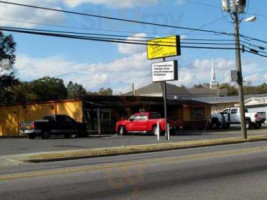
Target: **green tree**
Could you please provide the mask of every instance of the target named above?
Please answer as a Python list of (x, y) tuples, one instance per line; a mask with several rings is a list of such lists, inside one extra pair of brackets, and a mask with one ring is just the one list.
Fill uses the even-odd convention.
[(75, 99), (80, 98), (86, 94), (86, 90), (84, 89), (82, 85), (75, 83), (74, 83), (71, 81), (70, 81), (67, 86), (68, 96), (68, 98), (73, 99)]
[(220, 85), (221, 90), (222, 89), (226, 88), (224, 89), (227, 89), (227, 95), (230, 96), (234, 96), (238, 95), (238, 91), (237, 88), (227, 83), (224, 83)]
[(16, 43), (15, 43), (12, 35), (4, 35), (1, 31), (0, 34), (0, 72), (7, 71), (12, 71), (13, 69), (13, 64), (14, 66), (16, 56), (15, 55), (15, 51)]
[(15, 62), (15, 47), (16, 45), (12, 36), (13, 35), (4, 35), (0, 30), (0, 104), (8, 104), (12, 102), (12, 95), (11, 91), (12, 86), (18, 84), (19, 81), (15, 78), (13, 71), (13, 66)]
[(194, 84), (193, 88), (203, 88), (203, 85), (201, 84)]
[(30, 83), (31, 84), (32, 92), (36, 94), (37, 98), (37, 100), (41, 101), (58, 100), (66, 99), (68, 93), (66, 88), (62, 79), (47, 77), (43, 77), (43, 78), (36, 80)]
[(93, 95), (108, 96), (112, 96), (113, 94), (113, 90), (110, 88), (104, 89), (106, 88), (100, 88), (97, 92), (93, 92), (89, 91), (86, 93), (89, 95)]
[(106, 96), (112, 96), (113, 94), (113, 90), (110, 88), (104, 89), (106, 88), (100, 88), (100, 90), (98, 92), (99, 95)]
[(31, 83), (26, 82), (22, 82), (18, 84), (13, 86), (12, 89), (12, 103), (24, 103), (29, 102), (38, 101), (40, 100), (33, 90), (32, 85)]
[(0, 94), (0, 104), (8, 104), (13, 103), (13, 96), (12, 87), (19, 84), (19, 80), (15, 78), (14, 74), (12, 73), (8, 75), (4, 75), (0, 76), (0, 89), (1, 87)]

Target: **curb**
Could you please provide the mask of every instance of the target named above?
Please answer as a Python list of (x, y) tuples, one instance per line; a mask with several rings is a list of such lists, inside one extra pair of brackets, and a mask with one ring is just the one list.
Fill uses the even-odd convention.
[(253, 142), (266, 141), (267, 137), (265, 134), (264, 136), (253, 136), (248, 138), (247, 140), (242, 138), (232, 138), (218, 139), (195, 141), (178, 142), (157, 144), (144, 145), (140, 145), (120, 147), (104, 148), (81, 150), (67, 151), (63, 151), (48, 153), (43, 153), (30, 156), (22, 158), (21, 161), (25, 162), (36, 163), (71, 160), (80, 159), (112, 156), (143, 153), (162, 151), (174, 150), (203, 147), (212, 146), (233, 144), (242, 143)]

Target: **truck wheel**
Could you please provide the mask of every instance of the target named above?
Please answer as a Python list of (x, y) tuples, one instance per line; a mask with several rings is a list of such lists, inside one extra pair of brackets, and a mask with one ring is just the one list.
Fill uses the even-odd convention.
[(72, 134), (64, 134), (64, 137), (68, 139), (71, 138), (76, 138), (78, 136), (74, 133)]
[(30, 139), (35, 139), (36, 137), (36, 135), (34, 134), (29, 134), (28, 137)]
[(217, 118), (213, 118), (211, 121), (211, 128), (214, 129), (219, 129), (220, 125), (219, 120)]
[(43, 131), (43, 133), (41, 135), (42, 139), (49, 139), (50, 137), (51, 136), (49, 131)]
[[(152, 132), (154, 136), (157, 136), (157, 125), (153, 126)], [(159, 126), (159, 134), (161, 134), (161, 128)]]
[(262, 125), (261, 123), (257, 123), (253, 124), (254, 129), (260, 129)]
[(79, 130), (78, 133), (78, 137), (84, 137), (88, 136), (87, 133), (87, 131), (83, 129), (81, 130)]
[(119, 131), (119, 135), (125, 135), (127, 132), (124, 126), (120, 126), (119, 129), (118, 133)]
[(246, 128), (247, 129), (252, 129), (252, 124), (250, 120), (248, 119), (245, 120)]

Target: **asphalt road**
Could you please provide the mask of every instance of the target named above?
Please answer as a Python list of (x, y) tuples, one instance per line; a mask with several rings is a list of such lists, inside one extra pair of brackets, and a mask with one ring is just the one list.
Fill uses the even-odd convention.
[(252, 143), (210, 147), (142, 154), (80, 160), (72, 161), (49, 163), (24, 165), (5, 168), (1, 168), (0, 179), (0, 195), (2, 200), (40, 200), (44, 199), (63, 200), (100, 199), (115, 200), (126, 199), (151, 200), (163, 199), (174, 200), (215, 200), (241, 200), (262, 200), (266, 199), (267, 191), (267, 142), (256, 142)]
[[(160, 141), (157, 141), (155, 136), (135, 135), (119, 136), (113, 135), (101, 137), (98, 136), (85, 138), (81, 138), (65, 139), (63, 137), (59, 138), (53, 138), (48, 140), (44, 140), (40, 138), (33, 140), (27, 138), (13, 139), (15, 138), (5, 139), (0, 139), (0, 156), (7, 155), (21, 154), (54, 151), (84, 149), (96, 148), (109, 147), (124, 146), (145, 144), (160, 143), (167, 142), (164, 136), (162, 136)], [(186, 141), (195, 140), (212, 139), (232, 137), (241, 137), (241, 135), (238, 125), (229, 130), (207, 131), (208, 132), (198, 131), (189, 131), (181, 132), (177, 135), (171, 136), (171, 142), (176, 141)], [(261, 129), (257, 130), (249, 130), (247, 135), (262, 135), (267, 134), (267, 128), (266, 126)]]

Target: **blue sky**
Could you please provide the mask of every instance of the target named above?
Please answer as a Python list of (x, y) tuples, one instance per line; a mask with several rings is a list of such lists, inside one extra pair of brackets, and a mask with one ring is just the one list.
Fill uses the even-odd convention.
[[(71, 80), (82, 84), (89, 90), (97, 90), (102, 87), (111, 87), (116, 93), (128, 91), (133, 82), (138, 87), (151, 83), (151, 61), (147, 61), (144, 46), (115, 44), (65, 39), (18, 34), (13, 34), (17, 43), (17, 61), (15, 67), (17, 75), (22, 81), (30, 81), (45, 76), (54, 76), (64, 79), (65, 83)], [(10, 0), (16, 2), (63, 9), (102, 15), (146, 21), (171, 25), (199, 28), (228, 32), (233, 32), (233, 26), (229, 14), (221, 11), (221, 0), (148, 0), (144, 1), (138, 0), (45, 0), (41, 1), (33, 0)], [(0, 25), (10, 26), (84, 32), (89, 32), (111, 34), (119, 34), (131, 36), (135, 35), (156, 37), (177, 34), (190, 39), (200, 38), (217, 39), (233, 39), (232, 37), (206, 33), (168, 28), (155, 27), (146, 25), (139, 25), (71, 15), (1, 4), (0, 9)], [(182, 49), (182, 55), (176, 58), (179, 62), (179, 80), (172, 84), (191, 86), (196, 84), (210, 81), (211, 62), (214, 60), (218, 81), (221, 83), (229, 81), (230, 70), (235, 69), (235, 53), (231, 50), (223, 51), (209, 50)], [(260, 0), (248, 1), (246, 17), (257, 15), (257, 21), (253, 23), (241, 22), (241, 33), (261, 39), (267, 40), (266, 18), (265, 11), (267, 7), (267, 3)], [(254, 85), (260, 84), (267, 81), (266, 59), (248, 53), (242, 55), (243, 70), (245, 81)], [(257, 44), (261, 44), (254, 41), (248, 41)]]

